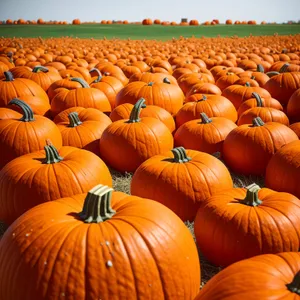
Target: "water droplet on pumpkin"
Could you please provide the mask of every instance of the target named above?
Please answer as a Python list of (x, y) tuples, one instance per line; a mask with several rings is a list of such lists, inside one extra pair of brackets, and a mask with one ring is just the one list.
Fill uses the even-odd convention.
[(110, 245), (109, 241), (107, 241), (105, 242), (108, 247)]
[(25, 235), (27, 238), (30, 234), (31, 233), (26, 233)]
[(110, 268), (110, 267), (114, 266), (113, 265), (112, 261), (108, 260), (106, 263), (106, 266)]

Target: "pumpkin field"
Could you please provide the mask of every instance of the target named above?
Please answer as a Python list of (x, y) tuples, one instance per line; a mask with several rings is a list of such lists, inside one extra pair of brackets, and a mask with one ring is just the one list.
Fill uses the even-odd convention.
[(56, 24), (9, 22), (0, 26), (0, 300), (119, 300), (151, 299), (186, 300), (254, 300), (300, 299), (300, 24), (218, 24), (216, 19), (208, 24), (163, 24), (147, 19), (140, 24), (82, 24), (75, 19), (72, 24)]

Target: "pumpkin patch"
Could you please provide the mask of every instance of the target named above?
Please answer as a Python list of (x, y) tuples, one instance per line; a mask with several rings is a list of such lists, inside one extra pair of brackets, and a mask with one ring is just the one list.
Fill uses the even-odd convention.
[[(43, 300), (101, 299), (106, 300), (130, 299), (226, 300), (244, 299), (267, 300), (299, 296), (300, 212), (299, 168), (300, 106), (300, 37), (297, 24), (277, 25), (255, 20), (200, 20), (183, 18), (175, 22), (153, 16), (150, 10), (136, 25), (129, 20), (109, 19), (86, 23), (79, 13), (69, 21), (50, 21), (40, 18), (36, 21), (7, 19), (0, 29), (0, 71), (0, 300), (38, 299)], [(20, 36), (25, 28), (39, 37)], [(238, 33), (242, 29), (249, 32), (243, 36)], [(12, 31), (17, 35), (6, 38)], [(40, 37), (38, 32), (49, 32)]]

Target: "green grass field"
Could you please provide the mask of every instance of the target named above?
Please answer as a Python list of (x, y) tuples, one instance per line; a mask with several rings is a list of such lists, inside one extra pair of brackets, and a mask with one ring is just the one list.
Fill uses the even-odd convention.
[(0, 36), (5, 37), (36, 37), (40, 36), (44, 38), (70, 36), (70, 37), (102, 39), (104, 36), (108, 39), (116, 38), (125, 39), (129, 38), (134, 39), (148, 39), (167, 40), (173, 37), (177, 38), (181, 36), (188, 37), (216, 37), (219, 35), (223, 37), (236, 35), (242, 37), (252, 35), (256, 36), (263, 35), (272, 35), (277, 32), (279, 35), (300, 34), (300, 24), (286, 25), (228, 25), (206, 26), (168, 26), (154, 25), (150, 26), (134, 25), (131, 24), (127, 25), (114, 24), (110, 25), (90, 24), (84, 25), (0, 25)]

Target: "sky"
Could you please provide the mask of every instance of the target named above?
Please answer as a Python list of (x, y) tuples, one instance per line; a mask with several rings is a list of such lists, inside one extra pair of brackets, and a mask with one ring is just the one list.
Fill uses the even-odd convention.
[(300, 21), (300, 0), (252, 0), (248, 1), (240, 0), (149, 0), (80, 0), (0, 0), (0, 20), (13, 19), (37, 20), (39, 18), (46, 20), (69, 21), (78, 18), (82, 21), (121, 20), (136, 21), (141, 21), (145, 18), (148, 18), (179, 22), (181, 18), (196, 19), (200, 22), (210, 21), (214, 19), (218, 19), (223, 23), (226, 19), (239, 20), (256, 20), (258, 23), (264, 20), (268, 22), (286, 22), (290, 20)]

